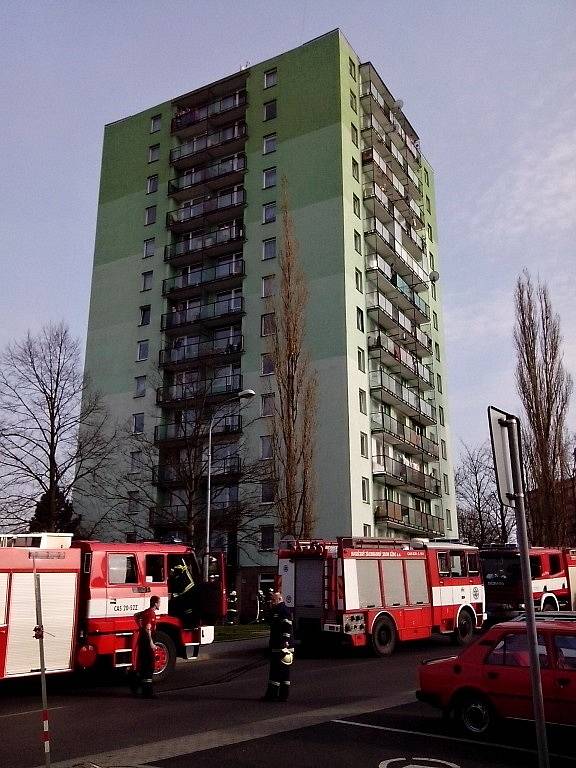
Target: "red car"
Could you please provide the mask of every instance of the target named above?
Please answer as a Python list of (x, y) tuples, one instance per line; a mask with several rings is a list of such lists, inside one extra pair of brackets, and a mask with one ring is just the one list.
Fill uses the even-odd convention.
[[(490, 731), (500, 718), (533, 719), (529, 654), (525, 622), (520, 619), (496, 625), (456, 656), (423, 662), (419, 668), (419, 689), (416, 693), (418, 699), (441, 709), (445, 715), (453, 716), (458, 726), (468, 734), (482, 735)], [(538, 643), (546, 722), (576, 726), (576, 613), (563, 612), (537, 617)]]

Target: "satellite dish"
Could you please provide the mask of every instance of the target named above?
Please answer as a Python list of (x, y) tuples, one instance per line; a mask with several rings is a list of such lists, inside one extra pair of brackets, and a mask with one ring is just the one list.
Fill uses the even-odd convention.
[(394, 110), (402, 110), (404, 103), (402, 99), (396, 99), (394, 103)]
[(440, 276), (438, 272), (434, 270), (429, 273), (429, 278), (432, 283), (436, 283), (439, 280)]

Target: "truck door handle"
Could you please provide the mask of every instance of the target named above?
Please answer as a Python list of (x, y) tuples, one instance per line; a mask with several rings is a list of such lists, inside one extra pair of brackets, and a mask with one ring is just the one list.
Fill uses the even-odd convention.
[(110, 599), (110, 604), (115, 604), (117, 603), (117, 599)]
[(564, 688), (568, 686), (570, 682), (569, 678), (558, 678), (557, 682), (560, 688)]

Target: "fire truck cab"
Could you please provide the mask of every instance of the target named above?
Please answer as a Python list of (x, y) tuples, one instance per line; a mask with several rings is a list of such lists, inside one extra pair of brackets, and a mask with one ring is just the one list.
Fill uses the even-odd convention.
[(385, 656), (391, 654), (397, 641), (425, 638), (436, 632), (451, 634), (458, 643), (465, 644), (471, 640), (475, 629), (481, 627), (484, 620), (484, 591), (479, 571), (478, 550), (474, 547), (452, 542), (432, 542), (424, 539), (406, 540), (339, 538), (332, 540), (281, 542), (279, 553), (279, 577), (286, 604), (293, 609), (295, 634), (303, 644), (312, 643), (332, 635), (353, 646), (370, 645), (377, 655)]
[[(530, 547), (529, 552), (533, 599), (536, 611), (549, 611), (576, 610), (576, 549), (541, 547)], [(488, 618), (491, 623), (513, 618), (525, 610), (519, 550), (516, 544), (494, 545), (480, 550), (480, 558), (485, 586)]]
[(71, 535), (44, 533), (6, 537), (0, 543), (0, 678), (39, 673), (38, 644), (33, 631), (36, 623), (34, 573), (39, 574), (47, 672), (61, 672), (90, 667), (103, 658), (116, 668), (129, 667), (132, 661), (132, 639), (136, 627), (134, 614), (148, 607), (151, 595), (160, 597), (156, 641), (156, 675), (161, 679), (172, 671), (177, 657), (196, 659), (201, 645), (213, 642), (215, 621), (225, 615), (226, 603), (223, 554), (212, 558), (210, 581), (205, 583), (194, 552), (190, 547), (152, 542), (130, 543), (109, 543), (94, 541), (71, 541)]

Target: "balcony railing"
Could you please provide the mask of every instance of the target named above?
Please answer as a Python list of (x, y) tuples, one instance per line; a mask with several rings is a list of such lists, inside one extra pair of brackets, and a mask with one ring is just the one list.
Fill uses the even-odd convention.
[(217, 161), (184, 174), (175, 179), (169, 181), (168, 188), (168, 194), (174, 194), (191, 190), (197, 185), (214, 180), (221, 179), (245, 170), (246, 166), (246, 157), (240, 154), (232, 157)]
[(183, 274), (163, 280), (163, 295), (168, 295), (174, 292), (183, 292), (187, 289), (199, 288), (214, 283), (224, 282), (236, 277), (241, 278), (244, 274), (244, 259), (237, 258), (232, 261), (212, 266), (199, 267)]
[(429, 277), (426, 271), (393, 236), (378, 218), (372, 217), (365, 221), (364, 231), (365, 237), (370, 245), (372, 240), (372, 246), (375, 252), (391, 260), (396, 271), (402, 276), (406, 276), (412, 287), (421, 289), (427, 286)]
[(208, 197), (197, 203), (186, 205), (176, 210), (167, 213), (167, 226), (171, 228), (184, 224), (194, 219), (208, 216), (209, 214), (243, 205), (245, 201), (245, 192), (243, 188), (212, 197)]
[(372, 470), (374, 475), (386, 475), (390, 480), (391, 484), (397, 484), (415, 489), (419, 492), (437, 496), (441, 496), (440, 484), (437, 478), (426, 474), (408, 465), (391, 458), (390, 456), (385, 455), (383, 456), (374, 456), (372, 460)]
[(403, 405), (408, 407), (410, 416), (414, 412), (421, 417), (432, 423), (436, 423), (436, 409), (427, 401), (419, 397), (417, 393), (406, 387), (399, 381), (382, 370), (369, 371), (369, 383), (371, 390), (381, 390), (392, 398), (391, 402), (399, 408)]
[[(195, 421), (162, 424), (155, 427), (154, 438), (156, 443), (183, 440), (192, 438), (197, 439), (204, 438), (207, 434), (207, 428), (204, 428)], [(215, 422), (212, 431), (213, 434), (234, 434), (240, 432), (242, 428), (242, 418), (239, 414), (219, 417)]]
[(382, 353), (385, 359), (386, 365), (391, 368), (398, 367), (404, 378), (409, 379), (415, 376), (421, 380), (421, 386), (428, 388), (434, 386), (434, 379), (433, 372), (419, 361), (417, 357), (401, 346), (385, 334), (380, 332), (373, 332), (368, 334), (368, 347), (370, 352), (378, 351)]
[(174, 133), (202, 122), (210, 118), (232, 112), (234, 110), (246, 105), (247, 101), (246, 91), (238, 91), (224, 97), (188, 110), (177, 115), (173, 118), (171, 127), (172, 133)]
[(209, 249), (217, 249), (231, 243), (235, 243), (243, 241), (244, 237), (244, 228), (239, 224), (234, 222), (215, 229), (198, 233), (194, 233), (189, 237), (166, 246), (164, 258), (165, 262), (174, 262), (185, 258)]
[(173, 311), (163, 314), (161, 326), (162, 330), (166, 331), (197, 323), (240, 314), (244, 312), (244, 302), (242, 296), (235, 296), (230, 298), (220, 299), (215, 302), (185, 309)]
[(232, 142), (237, 141), (246, 137), (246, 123), (238, 123), (233, 125), (199, 135), (171, 150), (170, 155), (170, 164), (177, 164), (195, 156), (207, 150), (216, 149), (220, 147), (228, 146)]
[(392, 329), (390, 334), (400, 336), (406, 345), (413, 343), (415, 353), (423, 357), (430, 356), (432, 352), (432, 339), (419, 328), (411, 319), (407, 317), (380, 292), (376, 291), (366, 295), (366, 305), (368, 312), (372, 311), (378, 324), (385, 328)]
[(231, 394), (240, 391), (242, 387), (242, 374), (231, 374), (231, 375), (181, 384), (171, 385), (157, 389), (156, 400), (159, 405), (176, 404), (187, 400), (208, 397), (214, 397)]
[(421, 511), (389, 500), (375, 500), (374, 505), (374, 516), (377, 521), (386, 521), (392, 523), (396, 523), (403, 528), (410, 528), (443, 535), (445, 528), (443, 519), (435, 516), (428, 512)]
[(185, 344), (173, 344), (164, 349), (160, 350), (159, 363), (162, 366), (175, 365), (183, 365), (187, 363), (193, 363), (199, 360), (215, 356), (227, 356), (240, 354), (243, 350), (243, 336), (239, 334), (228, 338), (218, 339), (213, 339)]
[(398, 421), (388, 414), (382, 411), (371, 413), (371, 428), (373, 432), (385, 432), (393, 438), (392, 443), (403, 446), (403, 450), (408, 453), (422, 453), (437, 460), (439, 454), (437, 443), (408, 426)]

